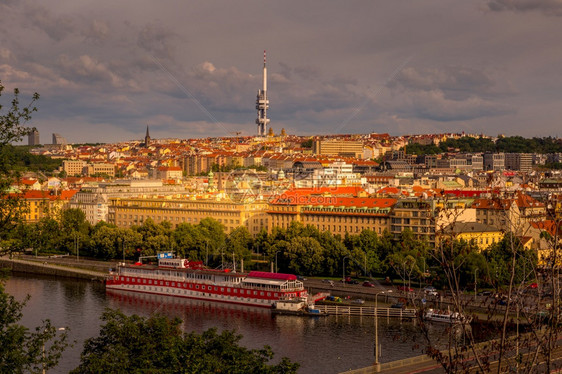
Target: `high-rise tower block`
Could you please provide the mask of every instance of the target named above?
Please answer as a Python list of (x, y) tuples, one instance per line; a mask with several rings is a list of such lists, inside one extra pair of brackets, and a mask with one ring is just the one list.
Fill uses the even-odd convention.
[(267, 97), (267, 79), (266, 56), (266, 52), (264, 49), (263, 81), (262, 89), (258, 89), (256, 104), (257, 114), (258, 116), (256, 120), (258, 136), (266, 136), (267, 125), (270, 121), (267, 117), (267, 111), (269, 108), (269, 101)]

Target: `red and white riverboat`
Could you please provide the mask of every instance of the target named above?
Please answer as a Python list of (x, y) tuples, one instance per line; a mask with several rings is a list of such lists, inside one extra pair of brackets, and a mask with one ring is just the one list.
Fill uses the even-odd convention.
[(213, 270), (204, 268), (202, 262), (196, 262), (185, 259), (166, 258), (158, 260), (158, 266), (141, 264), (120, 264), (116, 270), (111, 272), (106, 280), (106, 289), (174, 296), (179, 297), (271, 308), (276, 300), (301, 299), (305, 300), (308, 296), (303, 284), (295, 275), (255, 271), (247, 273), (238, 273), (228, 270)]

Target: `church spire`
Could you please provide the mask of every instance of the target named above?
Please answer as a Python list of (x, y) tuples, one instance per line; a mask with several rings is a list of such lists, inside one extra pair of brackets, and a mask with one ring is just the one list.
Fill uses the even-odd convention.
[(150, 139), (149, 131), (149, 127), (147, 124), (146, 134), (144, 139), (144, 143), (145, 147), (148, 147), (150, 143), (151, 137)]

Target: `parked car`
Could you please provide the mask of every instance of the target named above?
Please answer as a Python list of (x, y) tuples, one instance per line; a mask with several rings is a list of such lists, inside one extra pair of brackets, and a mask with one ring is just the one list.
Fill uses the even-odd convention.
[(351, 303), (361, 305), (365, 303), (366, 302), (362, 299), (355, 299), (351, 301)]
[(499, 299), (497, 302), (498, 305), (502, 305), (503, 306), (507, 305), (507, 300), (508, 302), (507, 298), (501, 298), (503, 299)]
[(376, 287), (375, 284), (369, 281), (364, 281), (362, 285), (364, 287)]
[(406, 286), (398, 286), (398, 290), (400, 291), (407, 292), (412, 292), (414, 291), (413, 288)]
[(400, 302), (397, 303), (393, 304), (392, 303), (391, 308), (401, 309), (404, 309), (405, 308), (405, 304)]
[(335, 296), (332, 296), (330, 295), (326, 297), (325, 300), (328, 301), (336, 302), (341, 303), (342, 301), (343, 300), (339, 297)]
[(305, 276), (297, 275), (297, 279), (301, 281), (306, 281), (307, 279)]
[(491, 296), (492, 292), (490, 291), (480, 291), (482, 292), (478, 292), (477, 295), (480, 296)]
[(527, 286), (531, 289), (536, 289), (538, 288), (538, 284), (536, 283), (532, 283)]
[(345, 277), (347, 278), (340, 280), (343, 282), (349, 284), (359, 284), (359, 281), (351, 278), (352, 277)]
[(438, 294), (437, 290), (432, 286), (428, 286), (424, 288), (424, 293), (429, 296), (437, 296)]
[(323, 278), (322, 283), (327, 283), (334, 282), (332, 280), (328, 279), (324, 279)]

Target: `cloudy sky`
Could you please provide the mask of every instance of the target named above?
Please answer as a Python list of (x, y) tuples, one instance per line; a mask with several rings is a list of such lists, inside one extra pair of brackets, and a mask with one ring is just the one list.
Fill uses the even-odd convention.
[(267, 50), (271, 126), (277, 133), (284, 127), (289, 134), (306, 134), (387, 132), (393, 135), (456, 132), (534, 136), (562, 136), (562, 0), (361, 0), (331, 1), (287, 0), (283, 1), (237, 0), (194, 1), (102, 0), (60, 0), (53, 2), (34, 0), (1, 0), (0, 5), (0, 79), (6, 90), (0, 99), (4, 104), (12, 99), (9, 92), (17, 86), (27, 97), (36, 91), (42, 96), (31, 124), (40, 130), (42, 143), (50, 143), (53, 131), (61, 134), (71, 142), (110, 142), (142, 138), (148, 124), (153, 138), (227, 136), (239, 131), (244, 135), (256, 134), (255, 94), (261, 83), (263, 49)]

